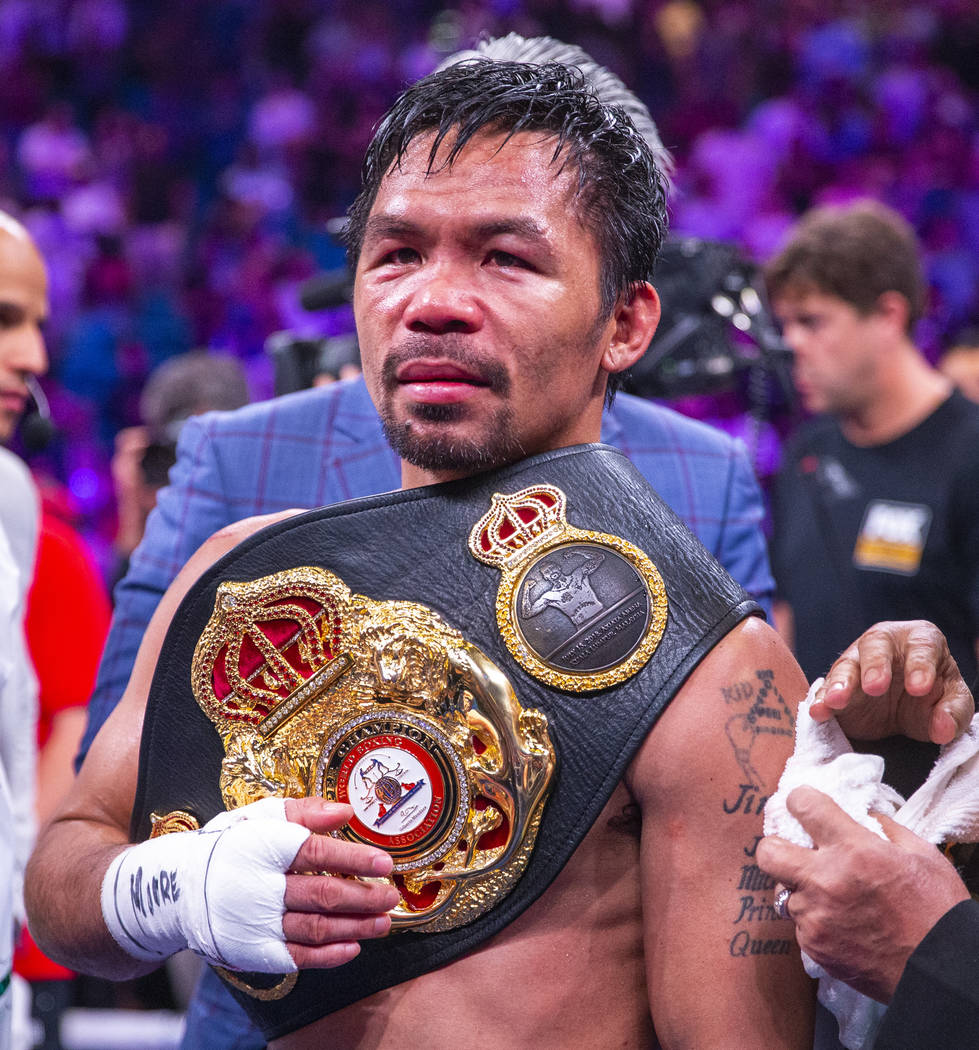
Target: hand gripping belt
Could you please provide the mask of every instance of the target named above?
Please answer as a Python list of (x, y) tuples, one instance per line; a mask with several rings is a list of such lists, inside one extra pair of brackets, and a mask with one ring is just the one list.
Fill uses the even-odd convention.
[[(295, 987), (284, 998), (264, 1002), (232, 989), (268, 1039), (279, 1037), (381, 990), (445, 965), (504, 928), (547, 889), (600, 813), (632, 757), (663, 710), (704, 655), (739, 621), (761, 610), (720, 567), (623, 455), (601, 444), (561, 449), (462, 481), (358, 499), (305, 513), (254, 534), (214, 564), (191, 589), (171, 622), (152, 683), (142, 737), (139, 778), (131, 831), (137, 842), (150, 834), (150, 813), (185, 809), (203, 823), (224, 808), (219, 787), (223, 742), (192, 696), (190, 668), (195, 646), (214, 608), (217, 587), (224, 580), (253, 580), (294, 566), (319, 565), (335, 573), (353, 590), (377, 600), (406, 599), (431, 607), (504, 670), (523, 706), (537, 707), (547, 715), (558, 760), (556, 780), (527, 869), (508, 896), (473, 923), (440, 933), (403, 932), (380, 941), (364, 941), (359, 957), (338, 969), (302, 971)], [(649, 555), (664, 580), (669, 605), (665, 635), (644, 667), (621, 685), (584, 694), (563, 692), (530, 676), (510, 654), (498, 628), (495, 608), (500, 572), (476, 560), (466, 548), (470, 532), (497, 492), (510, 493), (540, 483), (556, 486), (567, 495), (569, 523), (621, 537)]]

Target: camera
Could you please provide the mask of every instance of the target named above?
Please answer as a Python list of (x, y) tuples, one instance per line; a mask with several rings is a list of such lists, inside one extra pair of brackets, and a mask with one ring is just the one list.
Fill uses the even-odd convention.
[(336, 379), (344, 366), (353, 365), (359, 369), (360, 363), (359, 347), (356, 334), (352, 333), (326, 338), (303, 338), (290, 331), (282, 331), (269, 336), (265, 343), (265, 352), (272, 358), (274, 366), (274, 392), (276, 396), (312, 387), (317, 376), (328, 375)]

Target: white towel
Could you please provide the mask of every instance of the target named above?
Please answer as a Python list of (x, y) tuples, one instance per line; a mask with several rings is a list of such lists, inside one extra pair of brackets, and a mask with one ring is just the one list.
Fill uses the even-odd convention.
[[(778, 836), (811, 849), (812, 839), (785, 807), (786, 796), (796, 787), (807, 784), (827, 794), (856, 821), (884, 838), (879, 823), (869, 815), (871, 810), (887, 814), (934, 845), (944, 841), (979, 842), (979, 713), (964, 734), (943, 749), (929, 777), (906, 803), (896, 791), (882, 782), (884, 762), (879, 756), (854, 753), (835, 719), (817, 724), (808, 713), (822, 679), (816, 681), (798, 710), (795, 749), (783, 772), (778, 789), (765, 807), (764, 834)], [(819, 981), (818, 999), (838, 1018), (841, 1043), (849, 1050), (870, 1046), (886, 1007), (833, 978), (803, 953), (802, 958), (807, 972)]]

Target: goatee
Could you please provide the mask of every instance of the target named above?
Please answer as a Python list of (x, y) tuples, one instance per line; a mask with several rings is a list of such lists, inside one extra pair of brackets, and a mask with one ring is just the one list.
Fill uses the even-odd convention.
[[(465, 403), (416, 403), (411, 405), (409, 420), (394, 419), (393, 398), (398, 385), (397, 373), (401, 365), (418, 358), (431, 357), (455, 364), (469, 372), (483, 385), (504, 399), (510, 390), (510, 377), (503, 366), (472, 351), (462, 340), (449, 336), (432, 337), (418, 335), (392, 350), (382, 366), (383, 399), (379, 409), (386, 440), (401, 458), (416, 467), (429, 470), (474, 473), (499, 467), (524, 457), (523, 447), (512, 437), (512, 413), (505, 403), (485, 421), (484, 437), (480, 439), (460, 439), (451, 434), (452, 425), (462, 421), (471, 410)], [(446, 432), (441, 432), (424, 424), (446, 425)]]
[(383, 431), (388, 442), (400, 458), (418, 468), (435, 471), (463, 472), (469, 474), (497, 468), (524, 457), (523, 447), (511, 436), (510, 413), (505, 409), (499, 410), (488, 429), (488, 436), (484, 441), (462, 440), (445, 433), (421, 433), (414, 420), (438, 423), (449, 423), (462, 417), (462, 405), (414, 405), (413, 419), (398, 421), (382, 417)]

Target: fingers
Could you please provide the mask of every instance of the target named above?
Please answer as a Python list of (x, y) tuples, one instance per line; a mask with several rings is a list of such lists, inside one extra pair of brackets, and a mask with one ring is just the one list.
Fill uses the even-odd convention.
[(350, 961), (360, 953), (360, 945), (355, 942), (343, 942), (313, 947), (297, 944), (287, 943), (287, 947), (296, 965), (300, 970), (313, 968), (320, 969), (327, 969), (336, 967)]
[(794, 789), (787, 797), (786, 804), (789, 811), (802, 825), (812, 838), (816, 849), (803, 847), (774, 836), (764, 837), (758, 845), (756, 859), (761, 869), (784, 885), (794, 889), (806, 884), (818, 860), (818, 847), (851, 839), (856, 834), (873, 835), (850, 818), (830, 797), (815, 789), (805, 786)]
[(827, 675), (824, 690), (827, 706), (835, 711), (845, 709), (855, 691), (860, 690), (870, 696), (881, 696), (890, 689), (894, 671), (894, 663), (897, 653), (896, 638), (892, 630), (893, 624), (885, 623), (875, 625), (861, 634), (849, 648), (839, 656)]
[(833, 714), (846, 708), (855, 695), (862, 694), (870, 697), (883, 696), (891, 686), (894, 662), (897, 654), (894, 635), (891, 629), (895, 624), (879, 623), (870, 628), (843, 652), (827, 673), (823, 685), (816, 695), (809, 713), (817, 723), (827, 721)]
[(904, 667), (905, 687), (908, 693), (914, 696), (925, 696), (933, 689), (939, 669), (943, 668), (950, 655), (945, 637), (935, 625), (926, 621), (911, 621), (906, 624), (899, 625), (905, 630), (904, 645)]
[(922, 732), (913, 734), (919, 738), (926, 738), (937, 744), (948, 743), (967, 727), (974, 713), (974, 700), (950, 652), (945, 637), (935, 625), (927, 621), (911, 621), (893, 625), (898, 631), (903, 652), (904, 688), (909, 697), (919, 700), (914, 705), (909, 720), (922, 723)]
[(290, 870), (298, 872), (317, 872), (324, 871), (368, 877), (386, 876), (393, 870), (393, 862), (388, 854), (377, 848), (332, 837), (331, 833), (343, 827), (353, 815), (353, 808), (348, 805), (328, 802), (321, 798), (309, 797), (285, 800), (286, 819), (309, 828), (312, 832), (295, 857)]
[(974, 700), (952, 657), (942, 632), (933, 624), (924, 620), (878, 623), (866, 631), (833, 664), (809, 711), (814, 720), (821, 723), (837, 713), (847, 734), (868, 739), (898, 733), (940, 744), (948, 743), (966, 729), (974, 714)]
[[(331, 910), (326, 912), (286, 911), (282, 919), (282, 929), (288, 945), (312, 949), (321, 949), (340, 944), (350, 943), (387, 936), (391, 928), (391, 917), (386, 912), (381, 914), (365, 914), (357, 911)], [(289, 878), (306, 878), (322, 884), (324, 888), (319, 892), (306, 890), (293, 894), (308, 900), (316, 895), (325, 900), (333, 897), (340, 898), (343, 894), (330, 885), (349, 881), (330, 876), (297, 876)], [(292, 952), (297, 965), (301, 965), (296, 953)], [(342, 906), (354, 903), (352, 898)]]
[(335, 913), (346, 914), (383, 915), (398, 904), (400, 898), (397, 889), (386, 881), (367, 882), (354, 878), (347, 878), (334, 874), (287, 874), (284, 902), (286, 910), (316, 914)]
[(807, 875), (814, 858), (814, 851), (773, 836), (769, 836), (762, 839), (757, 846), (756, 859), (761, 870), (781, 884), (776, 890), (783, 887), (795, 888), (807, 882)]
[(905, 687), (911, 695), (926, 696), (935, 685), (937, 671), (948, 655), (947, 643), (941, 632), (927, 620), (911, 621), (886, 621), (874, 625), (862, 634), (837, 660), (827, 674), (821, 694), (828, 707), (838, 710), (844, 708), (858, 686), (868, 696), (881, 696), (890, 688), (895, 672), (903, 672)]
[(869, 835), (873, 837), (873, 833), (864, 828), (850, 817), (831, 797), (811, 787), (801, 786), (793, 790), (786, 798), (786, 808), (796, 818), (813, 840), (816, 847), (849, 839), (855, 835)]
[(395, 887), (386, 882), (365, 882), (354, 876), (373, 878), (389, 875), (393, 869), (393, 859), (386, 853), (373, 847), (336, 838), (330, 834), (348, 822), (353, 813), (352, 807), (314, 798), (286, 800), (286, 818), (309, 828), (313, 832), (299, 850), (287, 875), (282, 926), (288, 949), (298, 968), (331, 968), (349, 961), (360, 952), (358, 941), (386, 936), (391, 928), (390, 911), (400, 902), (400, 895)]
[(905, 850), (929, 855), (937, 850), (937, 848), (888, 815), (881, 813), (873, 812), (873, 816), (881, 826), (886, 836), (891, 842)]
[(305, 841), (298, 852), (290, 868), (291, 872), (302, 873), (330, 872), (334, 874), (360, 876), (371, 878), (387, 876), (393, 869), (393, 861), (388, 854), (371, 846), (350, 842), (327, 835), (312, 834)]
[(943, 690), (940, 703), (936, 703), (932, 711), (928, 729), (930, 741), (940, 745), (949, 743), (968, 728), (975, 713), (975, 704), (974, 699), (956, 664), (949, 653), (947, 665), (943, 672)]
[(360, 951), (358, 941), (386, 936), (391, 930), (391, 916), (387, 913), (398, 904), (400, 897), (395, 887), (383, 882), (367, 883), (334, 875), (313, 875), (291, 874), (286, 876), (285, 911), (282, 920), (282, 929), (291, 955), (298, 968), (338, 966), (351, 959)]
[(860, 682), (860, 666), (857, 648), (853, 645), (837, 659), (826, 676), (823, 684), (816, 693), (809, 711), (811, 717), (817, 722), (825, 722), (836, 712), (846, 708)]

